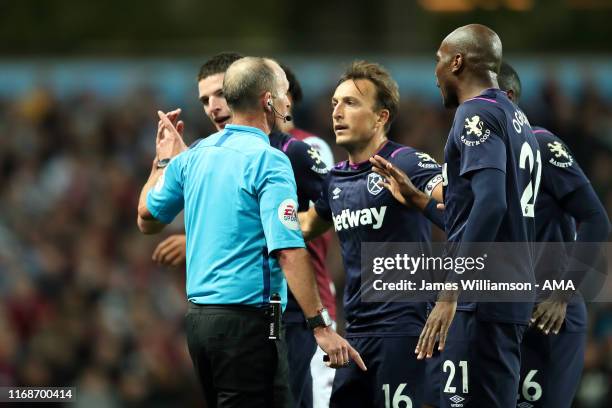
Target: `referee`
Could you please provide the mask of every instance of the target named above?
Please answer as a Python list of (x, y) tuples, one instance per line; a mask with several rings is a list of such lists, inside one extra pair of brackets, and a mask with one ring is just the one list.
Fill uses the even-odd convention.
[(276, 117), (286, 115), (289, 105), (287, 96), (288, 82), (283, 71), (275, 61), (248, 56), (236, 62), (226, 71), (223, 92), (233, 115), (233, 124), (184, 150), (184, 144), (173, 122), (161, 112), (157, 112), (165, 127), (156, 142), (156, 156), (151, 174), (140, 195), (138, 211), (138, 226), (143, 233), (158, 233), (184, 208), (187, 243), (187, 295), (190, 305), (186, 321), (188, 346), (209, 407), (288, 407), (291, 401), (288, 383), (286, 347), (282, 340), (269, 340), (269, 316), (271, 294), (279, 293), (284, 308), (287, 290), (283, 274), (311, 326), (317, 343), (329, 355), (331, 367), (341, 367), (353, 359), (365, 370), (364, 364), (358, 353), (330, 328), (317, 293), (314, 277), (297, 219), (296, 187), (289, 160), (279, 151), (270, 146), (268, 137)]

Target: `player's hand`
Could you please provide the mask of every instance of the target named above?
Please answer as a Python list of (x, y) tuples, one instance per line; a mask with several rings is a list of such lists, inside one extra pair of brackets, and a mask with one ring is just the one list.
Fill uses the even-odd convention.
[(160, 119), (158, 123), (158, 128), (156, 140), (156, 148), (157, 158), (160, 159), (171, 158), (188, 149), (182, 137), (184, 129), (184, 121), (178, 120), (181, 110), (177, 109), (166, 114), (162, 111), (158, 111), (158, 115)]
[(349, 344), (347, 340), (338, 335), (334, 330), (329, 327), (318, 327), (314, 329), (314, 335), (317, 343), (321, 348), (329, 357), (329, 362), (325, 363), (332, 368), (341, 368), (347, 366), (352, 359), (358, 365), (361, 370), (366, 371), (367, 369), (359, 353)]
[(184, 264), (186, 259), (186, 236), (182, 234), (168, 237), (156, 246), (152, 256), (152, 260), (162, 265), (175, 267)]
[(438, 300), (430, 314), (418, 340), (417, 346), (414, 353), (417, 354), (417, 359), (431, 358), (433, 354), (433, 350), (437, 339), (439, 339), (438, 351), (442, 351), (444, 349), (448, 331), (456, 312), (457, 302), (449, 300)]
[(389, 190), (395, 199), (407, 207), (416, 207), (423, 210), (429, 201), (429, 197), (414, 186), (409, 177), (401, 170), (379, 155), (376, 155), (369, 159), (373, 166), (372, 170), (382, 176), (384, 180), (380, 184)]
[(547, 335), (552, 330), (553, 334), (558, 334), (564, 322), (566, 314), (567, 302), (553, 299), (548, 299), (536, 305), (531, 319), (530, 320), (530, 326), (535, 326)]

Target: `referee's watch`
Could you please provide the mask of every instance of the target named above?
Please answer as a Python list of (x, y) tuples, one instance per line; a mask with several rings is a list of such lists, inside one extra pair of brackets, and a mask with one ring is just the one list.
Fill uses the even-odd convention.
[(306, 318), (307, 324), (310, 329), (313, 330), (318, 327), (327, 327), (332, 325), (332, 321), (328, 312), (327, 308), (321, 308), (318, 312), (314, 317)]
[(166, 167), (167, 167), (171, 160), (171, 158), (164, 158), (166, 159), (161, 159), (157, 162), (156, 167), (158, 169), (162, 169)]

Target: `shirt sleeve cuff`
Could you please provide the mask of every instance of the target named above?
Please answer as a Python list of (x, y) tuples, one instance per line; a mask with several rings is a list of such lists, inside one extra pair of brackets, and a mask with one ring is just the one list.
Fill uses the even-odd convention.
[(303, 239), (294, 239), (290, 240), (275, 242), (267, 245), (269, 253), (279, 250), (283, 249), (296, 248), (304, 248), (306, 247), (305, 243)]
[(164, 216), (163, 212), (154, 206), (152, 197), (151, 196), (151, 191), (149, 191), (147, 195), (147, 199), (146, 203), (147, 209), (155, 219), (156, 220), (162, 223), (166, 224), (170, 224), (172, 221), (172, 219), (166, 216)]

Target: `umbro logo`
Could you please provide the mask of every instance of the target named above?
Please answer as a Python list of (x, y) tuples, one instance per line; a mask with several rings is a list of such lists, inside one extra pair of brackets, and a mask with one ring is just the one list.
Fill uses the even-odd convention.
[(517, 408), (532, 408), (533, 406), (534, 405), (527, 402), (523, 402), (519, 404), (518, 403)]
[(332, 199), (336, 199), (339, 198), (339, 194), (340, 194), (342, 190), (340, 188), (336, 187), (332, 192), (333, 196), (332, 195)]
[(452, 408), (453, 407), (460, 408), (464, 406), (464, 405), (462, 402), (466, 399), (458, 395), (454, 395), (454, 396), (449, 398), (449, 400), (454, 404), (450, 404)]

